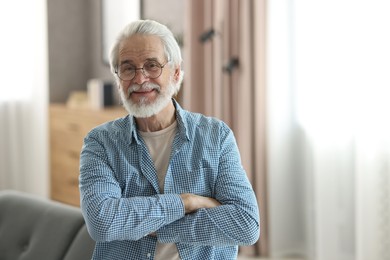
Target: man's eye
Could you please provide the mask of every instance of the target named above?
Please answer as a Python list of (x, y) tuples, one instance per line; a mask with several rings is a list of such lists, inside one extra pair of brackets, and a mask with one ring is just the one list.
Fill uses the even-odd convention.
[(150, 63), (145, 64), (145, 69), (149, 70), (158, 69), (159, 67), (158, 63), (154, 62), (150, 62)]
[(128, 66), (121, 66), (121, 72), (125, 72), (134, 71), (135, 67), (134, 66), (130, 66), (126, 65)]

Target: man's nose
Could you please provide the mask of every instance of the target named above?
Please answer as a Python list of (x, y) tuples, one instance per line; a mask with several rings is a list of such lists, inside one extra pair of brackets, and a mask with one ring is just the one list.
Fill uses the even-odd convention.
[(145, 76), (142, 68), (140, 68), (135, 71), (135, 73), (134, 82), (140, 85), (146, 81), (148, 81), (148, 77)]

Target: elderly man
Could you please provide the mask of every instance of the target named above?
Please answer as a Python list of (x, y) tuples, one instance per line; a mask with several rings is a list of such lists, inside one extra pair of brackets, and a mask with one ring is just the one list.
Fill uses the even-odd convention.
[(90, 235), (96, 242), (93, 259), (192, 259), (236, 259), (239, 245), (251, 245), (259, 239), (259, 212), (254, 192), (243, 168), (234, 135), (227, 125), (219, 120), (183, 110), (173, 97), (179, 90), (183, 77), (180, 49), (171, 32), (166, 26), (151, 20), (140, 20), (127, 25), (120, 34), (111, 52), (110, 66), (117, 83), (122, 102), (128, 112), (127, 116), (97, 127), (86, 136), (81, 154), (80, 177), (81, 207)]

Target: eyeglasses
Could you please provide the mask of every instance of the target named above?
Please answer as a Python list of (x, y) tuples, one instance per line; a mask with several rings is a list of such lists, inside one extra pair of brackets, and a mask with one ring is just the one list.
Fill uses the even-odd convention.
[(162, 70), (167, 63), (169, 63), (169, 61), (168, 61), (164, 64), (163, 65), (156, 61), (148, 61), (144, 63), (143, 67), (139, 68), (138, 68), (133, 65), (128, 63), (124, 63), (117, 67), (116, 71), (115, 72), (121, 80), (128, 81), (133, 80), (137, 74), (137, 70), (141, 70), (143, 75), (147, 78), (152, 79), (158, 78), (162, 73)]

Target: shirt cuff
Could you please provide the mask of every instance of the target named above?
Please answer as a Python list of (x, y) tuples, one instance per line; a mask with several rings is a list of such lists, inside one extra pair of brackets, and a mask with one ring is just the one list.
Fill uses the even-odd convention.
[(184, 205), (180, 196), (181, 195), (175, 194), (164, 194), (159, 196), (162, 201), (162, 205), (164, 205), (164, 210), (165, 210), (164, 214), (165, 218), (165, 223), (168, 224), (177, 220), (185, 216), (185, 210)]
[(176, 229), (173, 227), (177, 227), (176, 221), (175, 223), (172, 223), (161, 228), (156, 232), (158, 242), (163, 243), (174, 243), (179, 241), (179, 231), (181, 231)]

